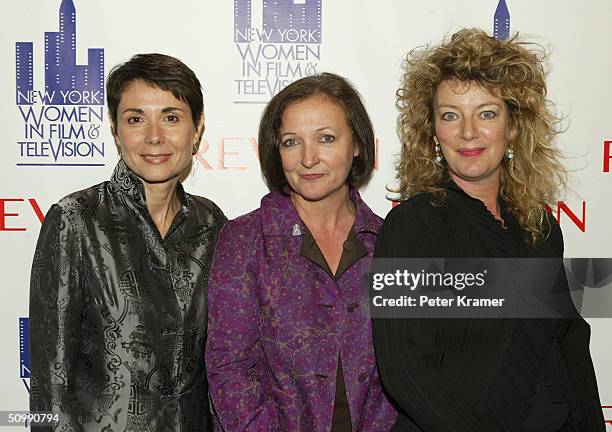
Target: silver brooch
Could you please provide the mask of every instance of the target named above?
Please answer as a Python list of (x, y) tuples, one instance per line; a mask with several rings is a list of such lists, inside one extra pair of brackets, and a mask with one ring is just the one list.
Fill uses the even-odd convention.
[(294, 236), (298, 236), (302, 235), (299, 224), (298, 225), (297, 223), (293, 225), (292, 234)]

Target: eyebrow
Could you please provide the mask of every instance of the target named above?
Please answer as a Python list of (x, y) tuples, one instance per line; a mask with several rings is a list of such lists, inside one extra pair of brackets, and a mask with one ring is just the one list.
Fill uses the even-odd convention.
[(136, 108), (125, 108), (127, 109), (123, 110), (123, 113), (132, 112), (134, 112), (140, 114), (144, 114), (144, 111), (142, 109)]
[[(161, 110), (162, 113), (174, 112), (177, 111), (183, 112), (184, 111), (180, 108), (174, 107), (166, 107)], [(126, 108), (123, 112), (123, 113), (130, 112), (134, 112), (140, 114), (144, 114), (144, 110), (143, 110), (139, 108)]]
[[(486, 103), (479, 104), (476, 108), (478, 109), (487, 106), (492, 106), (490, 105), (496, 106), (500, 108), (502, 107), (499, 103), (493, 102), (484, 102)], [(459, 107), (455, 105), (451, 104), (442, 104), (435, 107), (438, 108), (443, 108), (441, 107), (448, 108), (459, 109)]]
[[(338, 133), (335, 129), (330, 126), (325, 126), (318, 128), (314, 131), (316, 132), (320, 132), (325, 130), (329, 130), (335, 132), (333, 133)], [(289, 132), (282, 133), (280, 136), (281, 138), (287, 135), (297, 135), (295, 134), (297, 133), (288, 131)]]

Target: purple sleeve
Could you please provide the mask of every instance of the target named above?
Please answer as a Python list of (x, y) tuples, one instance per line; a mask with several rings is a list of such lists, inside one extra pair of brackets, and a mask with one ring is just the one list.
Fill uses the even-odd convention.
[(224, 431), (275, 431), (278, 424), (276, 408), (269, 391), (269, 378), (259, 340), (261, 315), (258, 292), (257, 265), (258, 250), (263, 246), (257, 229), (251, 229), (247, 221), (232, 221), (225, 225), (220, 234), (214, 257), (208, 289), (208, 337), (206, 347), (206, 364), (211, 397), (219, 423)]

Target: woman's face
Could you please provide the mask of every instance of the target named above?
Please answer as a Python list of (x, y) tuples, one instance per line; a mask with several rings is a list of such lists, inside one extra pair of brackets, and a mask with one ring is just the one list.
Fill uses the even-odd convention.
[(146, 183), (163, 183), (175, 180), (190, 164), (193, 150), (198, 144), (203, 121), (196, 127), (193, 122), (191, 110), (188, 104), (177, 99), (172, 93), (138, 80), (129, 84), (122, 94), (117, 113), (117, 123), (114, 127), (115, 137), (121, 150), (122, 157), (128, 167)]
[(358, 149), (353, 143), (351, 130), (347, 124), (343, 108), (334, 102), (323, 96), (313, 96), (290, 105), (284, 110), (280, 132), (280, 153), (284, 173), (291, 188), (297, 195), (308, 201), (320, 201), (333, 198), (346, 191), (346, 183), (354, 157), (358, 155)]
[(512, 135), (506, 103), (500, 98), (476, 83), (469, 83), (453, 80), (445, 80), (438, 86), (434, 100), (435, 132), (434, 140), (439, 144), (451, 175), (466, 181), (486, 184), (499, 181), (500, 167), (508, 143)]

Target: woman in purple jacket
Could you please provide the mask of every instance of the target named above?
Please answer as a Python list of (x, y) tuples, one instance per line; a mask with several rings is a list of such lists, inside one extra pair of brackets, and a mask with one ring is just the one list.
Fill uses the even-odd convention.
[(228, 223), (221, 233), (215, 254), (209, 287), (209, 324), (206, 358), (211, 397), (218, 420), (217, 431), (386, 431), (392, 427), (397, 415), (382, 391), (375, 361), (367, 303), (361, 281), (363, 273), (369, 265), (381, 221), (361, 199), (355, 186), (368, 180), (374, 165), (374, 137), (371, 123), (357, 91), (341, 76), (325, 73), (297, 80), (277, 94), (266, 107), (259, 128), (259, 153), (263, 174), (271, 192), (262, 199), (260, 208)]

